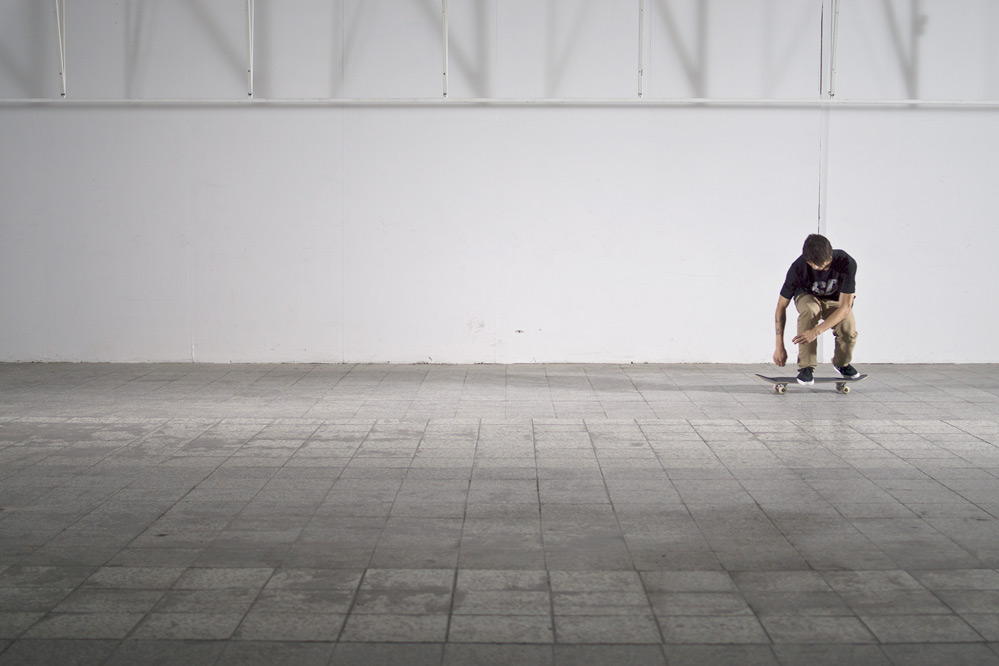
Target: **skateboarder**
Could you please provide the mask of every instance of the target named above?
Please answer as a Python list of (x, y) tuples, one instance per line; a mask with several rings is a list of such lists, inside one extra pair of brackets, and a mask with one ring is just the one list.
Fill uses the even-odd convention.
[(792, 342), (798, 345), (798, 383), (812, 386), (814, 369), (817, 364), (817, 337), (832, 328), (835, 339), (834, 367), (846, 378), (854, 378), (859, 372), (850, 364), (857, 337), (853, 308), (857, 262), (843, 250), (833, 249), (828, 239), (818, 233), (806, 237), (801, 256), (790, 267), (780, 293), (776, 311), (776, 349), (773, 358), (777, 365), (783, 367), (788, 357), (784, 342), (787, 307), (793, 299), (798, 312), (797, 333)]

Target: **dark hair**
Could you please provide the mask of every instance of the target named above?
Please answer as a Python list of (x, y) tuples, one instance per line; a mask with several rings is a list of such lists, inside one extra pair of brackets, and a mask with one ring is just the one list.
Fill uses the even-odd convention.
[(829, 240), (824, 236), (817, 234), (811, 234), (806, 239), (803, 246), (802, 253), (807, 262), (820, 266), (825, 264), (832, 260), (833, 256), (833, 249)]

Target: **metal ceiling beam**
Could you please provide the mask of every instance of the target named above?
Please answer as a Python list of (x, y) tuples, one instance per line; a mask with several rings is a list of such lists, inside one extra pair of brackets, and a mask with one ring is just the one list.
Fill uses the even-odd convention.
[(13, 99), (0, 99), (0, 106), (42, 106), (52, 104), (64, 106), (268, 106), (391, 107), (419, 106), (458, 107), (643, 107), (654, 108), (687, 107), (776, 108), (830, 108), (851, 109), (874, 108), (940, 108), (999, 109), (999, 100), (859, 99), (809, 98), (550, 98), (265, 98), (234, 98), (133, 98), (99, 99), (75, 98), (62, 100), (53, 98)]
[(66, 45), (65, 22), (65, 0), (55, 0), (55, 4), (60, 60), (60, 81), (61, 97), (65, 98), (67, 94), (66, 73)]
[(837, 55), (838, 45), (839, 19), (839, 9), (840, 5), (839, 0), (832, 0), (832, 22), (830, 48), (830, 66), (828, 95), (830, 98), (835, 97), (836, 89)]
[(638, 87), (637, 96), (642, 99), (644, 92), (643, 80), (644, 74), (644, 30), (645, 0), (639, 0), (639, 27), (638, 50)]
[(247, 78), (248, 96), (252, 98), (254, 94), (254, 36), (255, 0), (247, 0)]
[(448, 51), (449, 47), (448, 8), (448, 0), (442, 0), (442, 24), (443, 68), (443, 97), (448, 98), (448, 66), (449, 62)]

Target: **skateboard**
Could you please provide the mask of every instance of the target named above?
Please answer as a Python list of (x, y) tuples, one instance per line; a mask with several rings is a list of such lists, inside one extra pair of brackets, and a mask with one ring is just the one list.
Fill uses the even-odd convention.
[[(868, 377), (868, 374), (859, 374), (853, 378), (837, 377), (814, 377), (815, 384), (822, 383), (835, 383), (838, 393), (847, 394), (851, 391), (848, 384), (860, 381)], [(757, 377), (772, 385), (775, 391), (779, 394), (785, 394), (789, 384), (793, 384), (797, 385), (797, 378), (793, 376), (789, 377), (769, 377), (756, 373)]]

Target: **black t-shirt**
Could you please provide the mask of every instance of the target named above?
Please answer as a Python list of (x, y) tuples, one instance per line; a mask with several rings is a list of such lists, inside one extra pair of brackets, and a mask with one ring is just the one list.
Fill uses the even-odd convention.
[(793, 262), (789, 269), (780, 293), (782, 297), (792, 300), (802, 293), (809, 293), (823, 300), (838, 300), (841, 293), (855, 294), (856, 261), (843, 250), (834, 250), (832, 262), (826, 271), (815, 271), (802, 256)]

